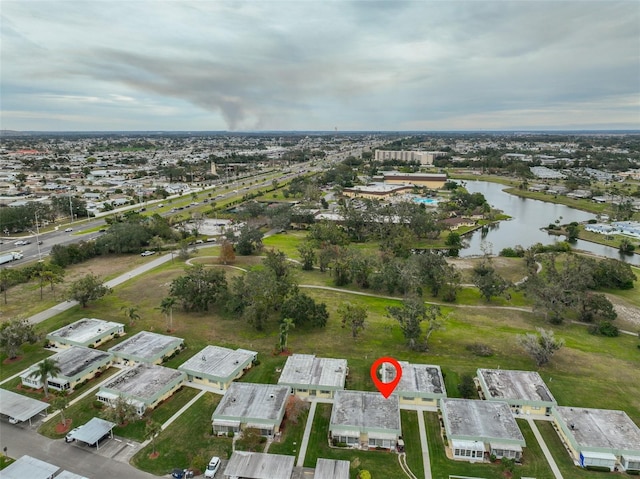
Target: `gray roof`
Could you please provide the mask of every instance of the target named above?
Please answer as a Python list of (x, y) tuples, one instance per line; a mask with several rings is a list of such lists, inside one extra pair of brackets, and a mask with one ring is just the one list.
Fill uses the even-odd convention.
[(140, 358), (149, 361), (156, 361), (169, 348), (175, 348), (184, 341), (183, 339), (151, 332), (142, 331), (108, 350), (118, 356), (125, 358)]
[(131, 369), (122, 372), (103, 385), (100, 390), (105, 389), (121, 394), (126, 397), (139, 399), (144, 401), (153, 398), (156, 394), (164, 389), (170, 384), (185, 376), (184, 372), (157, 365), (138, 364)]
[(533, 371), (502, 370), (492, 369), (477, 369), (478, 377), (488, 399), (497, 399), (511, 401), (518, 401), (547, 402), (553, 404), (557, 404), (553, 396), (539, 374)]
[(285, 384), (295, 386), (311, 386), (333, 388), (344, 388), (347, 371), (347, 361), (343, 359), (323, 358), (316, 358), (315, 355), (299, 354), (294, 354), (288, 358), (280, 377), (278, 384)]
[(343, 460), (335, 460), (320, 458), (318, 458), (316, 465), (314, 479), (349, 479), (350, 467), (350, 462)]
[(220, 402), (213, 414), (212, 419), (221, 418), (240, 418), (246, 420), (256, 419), (260, 420), (275, 421), (281, 419), (281, 415), (284, 411), (285, 403), (289, 395), (289, 388), (285, 386), (247, 383), (232, 383)]
[[(439, 366), (419, 364), (413, 364), (403, 361), (398, 361), (402, 368), (402, 376), (395, 390), (401, 396), (403, 392), (420, 393), (428, 393), (436, 395), (446, 395), (443, 378)], [(384, 363), (382, 370), (382, 383), (392, 382), (396, 375), (396, 369), (389, 363)]]
[(60, 474), (55, 478), (57, 479), (90, 479), (85, 476), (82, 476), (65, 470)]
[(577, 443), (581, 447), (603, 448), (617, 450), (632, 450), (640, 452), (640, 429), (624, 411), (568, 407), (555, 407), (556, 414), (565, 424)]
[(94, 444), (113, 429), (117, 424), (95, 417), (83, 425), (76, 431), (72, 434), (72, 438), (90, 444)]
[(48, 403), (31, 398), (0, 388), (0, 414), (6, 415), (19, 421), (26, 421), (50, 407)]
[(222, 347), (209, 345), (181, 365), (178, 369), (223, 379), (232, 379), (236, 376), (238, 372), (253, 361), (257, 355), (257, 352), (242, 349), (234, 350)]
[(124, 324), (93, 318), (83, 318), (48, 334), (47, 337), (53, 339), (59, 339), (65, 341), (72, 341), (81, 344), (87, 344), (92, 342), (101, 336), (106, 331), (116, 328), (123, 328)]
[(449, 436), (456, 439), (475, 438), (482, 439), (486, 441), (497, 440), (517, 441), (524, 445), (524, 439), (507, 402), (458, 399), (443, 399), (441, 405), (446, 432)]
[(290, 479), (293, 471), (295, 457), (286, 455), (257, 453), (254, 452), (234, 451), (224, 472), (226, 477), (233, 478), (239, 477), (249, 479)]
[(369, 392), (338, 390), (335, 394), (330, 423), (330, 427), (339, 426), (349, 426), (359, 430), (367, 430), (371, 429), (401, 431), (398, 396), (392, 395), (386, 399), (379, 392)]
[(59, 467), (35, 458), (25, 454), (0, 472), (1, 479), (47, 479), (51, 477), (60, 469)]
[[(71, 378), (85, 371), (93, 368), (96, 363), (104, 364), (102, 363), (112, 356), (110, 353), (99, 350), (77, 346), (73, 346), (53, 355), (49, 359), (55, 361), (62, 372), (57, 377)], [(26, 374), (28, 375), (38, 368), (36, 363)]]

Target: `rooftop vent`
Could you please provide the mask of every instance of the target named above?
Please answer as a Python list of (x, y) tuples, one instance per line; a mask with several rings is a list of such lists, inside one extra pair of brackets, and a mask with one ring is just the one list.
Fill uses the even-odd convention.
[(270, 394), (269, 397), (270, 399), (274, 399), (275, 397), (275, 395), (274, 394)]

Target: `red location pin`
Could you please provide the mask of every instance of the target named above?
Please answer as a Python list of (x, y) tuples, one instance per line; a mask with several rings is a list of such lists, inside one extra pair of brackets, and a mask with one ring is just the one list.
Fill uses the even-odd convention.
[[(374, 362), (370, 369), (370, 373), (372, 380), (376, 387), (383, 396), (387, 398), (392, 394), (401, 379), (402, 373), (402, 367), (396, 359), (389, 357), (381, 357)], [(389, 382), (383, 382), (378, 378), (377, 373), (378, 367), (384, 363), (390, 363), (396, 370), (395, 378)]]

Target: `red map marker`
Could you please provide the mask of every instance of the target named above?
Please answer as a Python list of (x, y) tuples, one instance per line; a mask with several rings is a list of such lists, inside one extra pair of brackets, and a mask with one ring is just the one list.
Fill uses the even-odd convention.
[[(402, 367), (396, 359), (389, 357), (381, 357), (374, 362), (370, 370), (370, 374), (373, 382), (381, 394), (387, 399), (393, 392), (397, 386), (402, 376)], [(384, 363), (390, 363), (396, 370), (395, 378), (390, 382), (383, 382), (378, 378), (377, 373), (379, 366)]]

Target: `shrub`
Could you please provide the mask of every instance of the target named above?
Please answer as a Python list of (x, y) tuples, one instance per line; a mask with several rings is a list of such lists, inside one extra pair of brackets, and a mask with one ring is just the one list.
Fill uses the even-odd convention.
[(605, 466), (588, 465), (584, 467), (586, 468), (585, 469), (592, 471), (605, 472), (611, 472), (610, 468)]
[(604, 336), (609, 337), (616, 337), (619, 335), (619, 331), (618, 327), (614, 325), (609, 321), (602, 321), (599, 325), (599, 333)]
[(493, 356), (494, 352), (491, 346), (481, 343), (474, 343), (466, 345), (466, 349), (474, 354), (474, 355), (482, 357), (488, 357)]
[(92, 404), (93, 404), (93, 408), (96, 409), (100, 410), (103, 409), (104, 405), (105, 404), (100, 401), (96, 400), (94, 400)]

